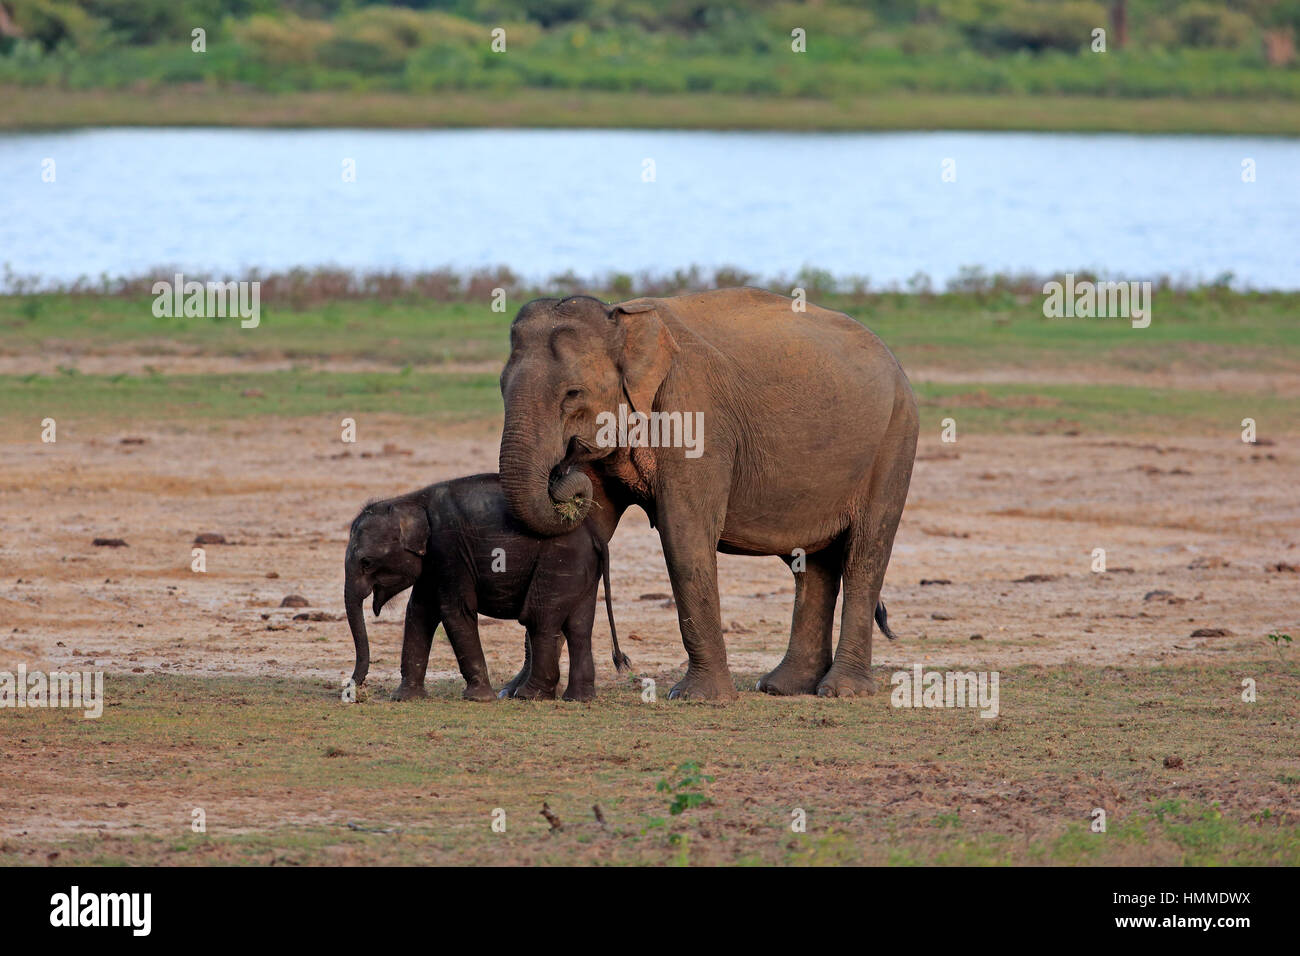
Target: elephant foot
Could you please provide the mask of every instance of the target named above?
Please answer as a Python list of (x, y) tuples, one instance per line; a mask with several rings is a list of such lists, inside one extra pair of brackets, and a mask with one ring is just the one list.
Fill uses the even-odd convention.
[(692, 700), (732, 700), (737, 698), (738, 694), (728, 674), (714, 675), (705, 675), (688, 669), (686, 675), (669, 692), (669, 699)]
[(757, 684), (757, 690), (770, 694), (780, 696), (810, 695), (817, 693), (819, 682), (828, 669), (827, 666), (818, 665), (812, 668), (795, 665), (784, 659), (775, 669), (760, 679)]
[(834, 697), (845, 698), (872, 695), (875, 691), (875, 683), (868, 673), (850, 671), (835, 664), (827, 673), (817, 686), (817, 694), (822, 697)]
[(580, 685), (576, 686), (571, 683), (566, 689), (563, 695), (562, 699), (566, 701), (589, 702), (593, 701), (596, 697), (596, 692), (593, 685)]
[(556, 696), (556, 685), (547, 686), (535, 683), (530, 679), (515, 689), (512, 695), (513, 699), (532, 700), (554, 700)]
[(490, 685), (485, 683), (467, 685), (462, 694), (463, 699), (476, 702), (492, 702), (496, 700), (497, 696)]
[(402, 684), (397, 689), (392, 696), (392, 700), (397, 701), (403, 701), (427, 698), (427, 691), (423, 685), (410, 685)]

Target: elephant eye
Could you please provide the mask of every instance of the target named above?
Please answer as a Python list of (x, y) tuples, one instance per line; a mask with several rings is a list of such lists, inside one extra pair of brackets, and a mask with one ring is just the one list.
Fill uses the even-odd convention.
[(581, 397), (583, 393), (582, 388), (574, 388), (568, 390), (565, 396), (567, 400), (575, 400)]
[(363, 572), (370, 572), (373, 568), (373, 563), (371, 559), (367, 557), (360, 558), (360, 566)]

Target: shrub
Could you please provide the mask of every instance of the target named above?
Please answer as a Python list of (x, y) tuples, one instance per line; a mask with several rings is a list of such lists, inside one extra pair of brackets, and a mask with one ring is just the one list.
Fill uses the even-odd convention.
[(289, 64), (304, 65), (314, 62), (318, 48), (332, 37), (333, 29), (329, 24), (288, 15), (282, 19), (264, 15), (257, 15), (235, 28), (235, 35), (238, 41), (254, 48), (262, 59), (270, 65), (277, 66)]
[(1254, 24), (1247, 15), (1203, 2), (1194, 2), (1180, 8), (1174, 17), (1174, 26), (1179, 42), (1186, 46), (1204, 47), (1240, 48), (1249, 40), (1254, 31)]
[(973, 3), (960, 0), (944, 5), (948, 18), (959, 26), (975, 46), (992, 51), (1030, 50), (1039, 51), (1050, 49), (1074, 51), (1090, 43), (1092, 30), (1108, 25), (1108, 13), (1102, 4), (1077, 0), (1060, 3), (1030, 2), (1026, 0), (981, 0)]
[(83, 51), (99, 46), (103, 37), (105, 24), (74, 3), (63, 0), (13, 0), (11, 18), (25, 39), (36, 41), (46, 52), (65, 45)]

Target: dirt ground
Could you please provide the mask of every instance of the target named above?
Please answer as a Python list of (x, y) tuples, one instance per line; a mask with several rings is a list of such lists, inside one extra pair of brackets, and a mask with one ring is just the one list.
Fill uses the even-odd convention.
[[(365, 419), (356, 444), (342, 445), (334, 418), (105, 430), (62, 425), (57, 444), (9, 443), (0, 480), (0, 661), (33, 669), (94, 669), (112, 674), (307, 678), (336, 686), (351, 671), (353, 649), (342, 611), (342, 560), (349, 522), (364, 500), (495, 466), (497, 422), (434, 429), (405, 419)], [(969, 436), (949, 445), (925, 435), (883, 595), (898, 642), (876, 641), (875, 663), (887, 667), (959, 665), (991, 670), (1068, 663), (1137, 665), (1259, 659), (1269, 631), (1300, 631), (1300, 500), (1290, 442), (1248, 447), (1235, 439)], [(88, 834), (173, 833), (188, 803), (160, 768), (171, 758), (155, 747), (59, 737), (57, 750), (91, 745), (85, 760), (135, 760), (159, 770), (142, 783), (104, 790), (71, 788), (30, 761), (8, 768), (29, 785), (0, 800), (0, 836), (31, 852)], [(613, 587), (618, 627), (635, 672), (671, 685), (686, 664), (658, 537), (638, 509), (626, 515), (613, 542)], [(786, 647), (793, 594), (791, 575), (778, 559), (719, 556), (723, 614), (731, 666), (747, 685), (779, 660)], [(291, 819), (294, 826), (344, 826), (356, 809), (314, 807), (286, 780), (285, 788), (210, 796), (238, 835)], [(371, 694), (387, 694), (397, 683), (404, 596), (371, 622)], [(938, 791), (903, 773), (894, 813), (917, 819), (968, 799), (970, 782), (959, 774)], [(516, 623), (481, 619), (482, 638), (494, 682), (507, 680), (522, 661), (522, 630)], [(1076, 776), (1032, 784), (1060, 818), (1109, 798)], [(1259, 780), (1242, 790), (1241, 807), (1288, 803), (1281, 784)], [(595, 634), (598, 686), (613, 698), (617, 690), (602, 622)], [(429, 679), (459, 681), (449, 646), (436, 642)], [(886, 761), (861, 770), (877, 799), (903, 763)], [(1197, 796), (1235, 793), (1236, 776), (1214, 773), (1197, 782)], [(225, 542), (205, 545), (206, 572), (191, 571), (192, 549), (199, 534), (221, 534)], [(804, 784), (824, 794), (837, 787), (834, 766)], [(1105, 548), (1106, 573), (1092, 572), (1095, 548)], [(95, 538), (121, 538), (125, 547), (95, 546)], [(305, 606), (281, 607), (290, 594), (306, 598)]]
[[(495, 434), (490, 424), (435, 433), (402, 421), (366, 421), (357, 444), (343, 445), (333, 420), (243, 423), (206, 428), (61, 435), (58, 444), (9, 444), (5, 449), (0, 548), (0, 651), (5, 661), (47, 670), (76, 664), (116, 672), (342, 677), (352, 667), (352, 646), (342, 614), (342, 559), (349, 521), (365, 499), (496, 466)], [(966, 437), (947, 445), (924, 436), (883, 595), (899, 642), (876, 641), (876, 664), (959, 663), (997, 669), (1031, 662), (1144, 663), (1223, 657), (1300, 623), (1300, 499), (1295, 492), (1300, 474), (1286, 443), (1254, 447), (1235, 440), (1032, 436)], [(638, 509), (626, 515), (613, 542), (613, 591), (623, 645), (639, 671), (673, 670), (685, 662), (658, 537)], [(732, 670), (759, 673), (778, 662), (787, 642), (793, 592), (791, 575), (778, 560), (719, 556), (723, 615)], [(371, 624), (374, 681), (396, 680), (404, 597)], [(484, 618), (481, 631), (494, 682), (508, 678), (522, 659), (522, 628)], [(195, 536), (220, 533), (226, 543), (206, 545), (206, 573), (190, 570)], [(456, 677), (450, 649), (438, 643), (430, 677)], [(597, 624), (598, 680), (612, 679), (603, 624)], [(1092, 571), (1096, 548), (1105, 549), (1105, 574)], [(121, 538), (126, 547), (93, 546), (95, 538)], [(306, 606), (280, 607), (289, 594), (306, 598)], [(1223, 636), (1192, 636), (1204, 628), (1227, 630)]]

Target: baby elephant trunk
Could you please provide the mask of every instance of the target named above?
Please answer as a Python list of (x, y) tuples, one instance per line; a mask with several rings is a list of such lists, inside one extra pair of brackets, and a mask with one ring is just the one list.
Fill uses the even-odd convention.
[(350, 580), (345, 590), (345, 609), (355, 648), (355, 665), (352, 679), (358, 687), (363, 683), (368, 673), (369, 663), (369, 652), (368, 639), (364, 614), (364, 601), (367, 595), (363, 588), (355, 586)]

